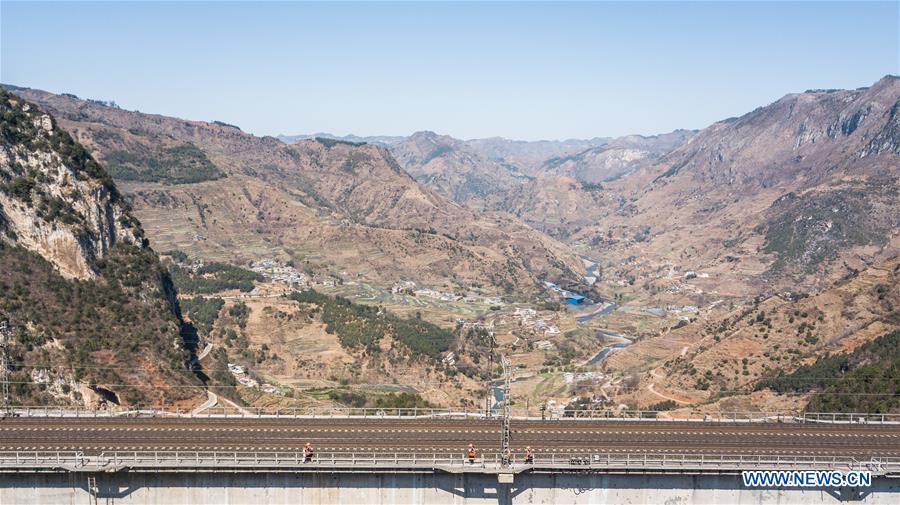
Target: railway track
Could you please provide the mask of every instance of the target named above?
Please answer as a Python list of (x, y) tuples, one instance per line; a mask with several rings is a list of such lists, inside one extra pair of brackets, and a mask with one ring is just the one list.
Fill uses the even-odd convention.
[[(47, 418), (8, 418), (0, 420), (0, 450), (11, 451), (43, 450), (77, 450), (89, 455), (111, 450), (152, 451), (161, 450), (208, 451), (222, 450), (263, 451), (297, 450), (310, 441), (322, 451), (410, 452), (415, 451), (461, 451), (471, 442), (487, 453), (499, 451), (500, 422), (495, 420), (374, 419), (219, 419), (114, 418), (110, 419)], [(656, 422), (619, 423), (604, 421), (512, 421), (512, 448), (518, 452), (528, 445), (540, 450), (579, 454), (597, 451), (630, 453), (765, 454), (848, 456), (863, 458), (900, 456), (900, 426), (777, 424), (747, 424)]]

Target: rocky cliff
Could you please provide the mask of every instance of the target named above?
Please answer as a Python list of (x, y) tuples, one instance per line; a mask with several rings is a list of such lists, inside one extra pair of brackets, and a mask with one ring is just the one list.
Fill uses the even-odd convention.
[(188, 368), (189, 354), (180, 335), (180, 319), (173, 289), (140, 227), (105, 170), (46, 113), (20, 98), (0, 90), (0, 318), (12, 327), (11, 364), (14, 402), (22, 404), (111, 403), (128, 404), (191, 402), (203, 393), (201, 384)]
[(109, 178), (83, 147), (74, 142), (67, 132), (60, 129), (50, 115), (23, 101), (4, 92), (0, 97), (0, 111), (2, 115), (2, 143), (0, 147), (0, 218), (2, 238), (39, 254), (57, 267), (62, 275), (69, 278), (92, 279), (96, 277), (95, 262), (107, 255), (116, 242), (142, 247), (142, 232)]

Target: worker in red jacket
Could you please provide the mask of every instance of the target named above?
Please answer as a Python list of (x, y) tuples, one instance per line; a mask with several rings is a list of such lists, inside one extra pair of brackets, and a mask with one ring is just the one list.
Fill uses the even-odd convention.
[(524, 460), (526, 464), (532, 464), (534, 460), (534, 454), (532, 448), (528, 446), (525, 451)]
[(467, 450), (466, 455), (469, 460), (470, 464), (474, 464), (477, 456), (477, 452), (473, 444), (470, 443)]
[(314, 450), (312, 445), (311, 442), (308, 442), (305, 447), (304, 450), (304, 462), (311, 462), (314, 454)]

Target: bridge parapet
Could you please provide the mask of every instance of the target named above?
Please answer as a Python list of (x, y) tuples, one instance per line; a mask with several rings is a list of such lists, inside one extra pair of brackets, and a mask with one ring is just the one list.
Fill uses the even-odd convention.
[[(228, 408), (214, 407), (197, 412), (190, 409), (143, 407), (104, 409), (86, 409), (59, 407), (33, 406), (29, 407), (15, 407), (12, 411), (12, 416), (29, 417), (102, 418), (107, 417), (165, 417), (188, 418), (271, 419), (289, 418), (304, 419), (339, 418), (362, 419), (402, 419), (423, 418), (446, 419), (499, 419), (499, 417), (479, 411), (432, 408), (387, 409), (367, 408), (286, 408), (282, 409), (246, 408), (242, 411)], [(699, 411), (676, 412), (632, 410), (570, 410), (541, 416), (523, 409), (511, 409), (511, 418), (518, 420), (553, 420), (563, 422), (574, 422), (586, 420), (602, 420), (628, 422), (654, 421), (663, 422), (730, 423), (812, 423), (835, 424), (877, 424), (900, 425), (900, 414), (870, 413), (763, 412), (724, 412), (710, 413)]]
[(900, 458), (885, 458), (861, 461), (851, 457), (832, 456), (642, 453), (587, 452), (583, 454), (541, 453), (535, 455), (533, 463), (515, 462), (507, 466), (503, 465), (499, 454), (488, 453), (472, 461), (462, 456), (448, 453), (321, 452), (306, 460), (302, 452), (166, 451), (108, 451), (93, 456), (77, 451), (0, 451), (0, 473), (149, 471), (220, 472), (299, 472), (464, 473), (503, 474), (527, 472), (548, 473), (592, 472), (603, 473), (734, 473), (746, 470), (869, 470), (875, 475), (900, 476)]

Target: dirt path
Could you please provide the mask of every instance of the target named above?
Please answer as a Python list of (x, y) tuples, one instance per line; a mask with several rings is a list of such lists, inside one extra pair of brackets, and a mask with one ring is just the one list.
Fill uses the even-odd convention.
[(672, 397), (663, 394), (658, 392), (654, 388), (654, 384), (652, 383), (647, 386), (647, 391), (665, 400), (673, 401), (679, 404), (686, 405), (690, 404), (690, 402), (685, 401)]

